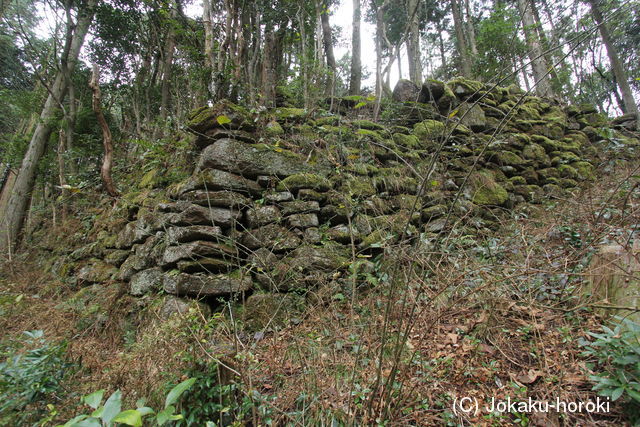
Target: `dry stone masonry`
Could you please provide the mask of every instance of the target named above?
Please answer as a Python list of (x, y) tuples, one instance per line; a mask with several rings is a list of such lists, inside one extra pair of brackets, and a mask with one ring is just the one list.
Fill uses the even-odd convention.
[[(85, 263), (83, 277), (87, 284), (107, 277), (127, 282), (130, 294), (137, 296), (159, 291), (179, 297), (206, 298), (258, 291), (300, 294), (322, 282), (333, 280), (350, 265), (352, 243), (360, 253), (374, 253), (397, 241), (404, 231), (406, 239), (433, 238), (462, 218), (470, 232), (493, 227), (492, 216), (525, 202), (537, 203), (558, 195), (593, 177), (599, 142), (610, 123), (590, 106), (562, 107), (553, 101), (529, 96), (516, 87), (492, 87), (476, 81), (457, 79), (447, 83), (428, 81), (421, 88), (402, 80), (394, 92), (395, 103), (384, 112), (385, 126), (357, 117), (368, 110), (365, 99), (347, 97), (332, 101), (341, 114), (311, 113), (298, 108), (282, 107), (256, 114), (225, 101), (193, 112), (185, 128), (194, 135), (193, 146), (200, 152), (190, 177), (162, 191), (162, 201), (134, 209), (131, 219), (116, 236), (103, 236), (102, 259)], [(246, 304), (260, 307), (265, 304), (265, 292), (255, 293)], [(633, 142), (622, 134), (617, 134), (620, 141)]]

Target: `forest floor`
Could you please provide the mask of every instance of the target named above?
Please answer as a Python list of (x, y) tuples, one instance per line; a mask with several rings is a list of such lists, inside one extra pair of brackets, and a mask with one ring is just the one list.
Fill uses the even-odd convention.
[[(577, 402), (596, 401), (588, 361), (579, 340), (600, 329), (604, 320), (593, 301), (582, 297), (588, 290), (590, 259), (603, 243), (627, 246), (640, 218), (637, 171), (626, 162), (613, 167), (597, 182), (574, 192), (571, 198), (522, 207), (504, 217), (499, 231), (488, 235), (452, 235), (438, 247), (437, 254), (397, 247), (389, 254), (403, 269), (399, 272), (380, 266), (369, 286), (339, 291), (320, 286), (307, 311), (284, 328), (251, 335), (240, 331), (229, 311), (222, 310), (213, 321), (193, 312), (184, 322), (130, 321), (138, 303), (119, 286), (106, 286), (90, 298), (99, 299), (109, 316), (89, 315), (75, 306), (91, 307), (77, 288), (70, 287), (50, 272), (47, 246), (72, 244), (70, 235), (80, 224), (69, 222), (46, 234), (52, 242), (40, 242), (2, 265), (0, 326), (4, 349), (24, 331), (42, 329), (48, 341), (67, 341), (66, 358), (80, 368), (65, 377), (63, 387), (47, 399), (56, 407), (58, 420), (67, 419), (82, 410), (77, 398), (99, 388), (121, 389), (128, 403), (145, 396), (159, 403), (167, 383), (194, 373), (194, 367), (214, 361), (221, 367), (214, 376), (220, 385), (199, 393), (216, 401), (217, 420), (228, 423), (314, 425), (355, 420), (362, 425), (623, 425), (629, 419), (623, 399), (611, 403), (608, 411), (599, 413), (488, 413), (482, 409), (493, 399)], [(481, 405), (477, 414), (466, 414), (454, 408), (455, 400), (469, 396)], [(428, 265), (428, 274), (413, 274), (417, 266)]]

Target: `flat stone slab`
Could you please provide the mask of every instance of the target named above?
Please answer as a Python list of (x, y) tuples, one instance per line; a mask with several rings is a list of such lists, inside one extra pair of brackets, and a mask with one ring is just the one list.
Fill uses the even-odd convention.
[(184, 296), (200, 297), (219, 296), (248, 291), (254, 285), (249, 275), (242, 276), (233, 274), (220, 274), (216, 275), (180, 273), (176, 274), (165, 273), (163, 280), (163, 287), (164, 291), (170, 294)]

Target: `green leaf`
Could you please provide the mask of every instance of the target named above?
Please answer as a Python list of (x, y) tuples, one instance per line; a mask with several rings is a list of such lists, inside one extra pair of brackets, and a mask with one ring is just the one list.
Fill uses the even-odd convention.
[(56, 426), (59, 427), (71, 427), (75, 425), (79, 422), (87, 418), (87, 415), (80, 415), (68, 421), (63, 425), (61, 426)]
[(231, 119), (225, 115), (221, 115), (216, 118), (218, 124), (223, 125), (230, 123), (231, 123)]
[(354, 107), (356, 109), (362, 108), (363, 107), (367, 105), (367, 103), (365, 102), (361, 102), (357, 103)]
[(624, 391), (624, 388), (620, 387), (616, 389), (611, 393), (611, 397), (612, 401), (616, 401), (619, 397), (620, 398)]
[(83, 397), (82, 399), (83, 403), (84, 403), (89, 406), (93, 409), (97, 409), (101, 402), (105, 391), (104, 389), (101, 389)]
[(127, 410), (119, 413), (113, 420), (114, 422), (121, 423), (131, 426), (138, 427), (142, 427), (142, 417), (140, 413), (136, 410)]
[(109, 425), (113, 420), (115, 416), (121, 412), (121, 393), (119, 389), (111, 395), (105, 403), (103, 412), (101, 418), (105, 424)]
[(165, 409), (174, 404), (184, 392), (188, 389), (195, 383), (196, 379), (195, 378), (191, 378), (182, 382), (174, 387), (168, 394), (166, 398), (165, 405)]
[(173, 406), (168, 407), (162, 411), (158, 412), (156, 416), (156, 421), (159, 426), (161, 426), (165, 424), (169, 420), (175, 409)]
[(101, 427), (101, 424), (99, 420), (95, 418), (88, 418), (72, 425), (74, 427)]
[(155, 412), (152, 408), (148, 407), (140, 407), (137, 409), (143, 417), (147, 415), (152, 414)]

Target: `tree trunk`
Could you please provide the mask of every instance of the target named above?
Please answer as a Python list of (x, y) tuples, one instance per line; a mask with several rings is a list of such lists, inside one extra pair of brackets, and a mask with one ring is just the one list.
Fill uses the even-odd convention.
[(475, 30), (473, 22), (473, 17), (471, 13), (470, 0), (465, 0), (466, 21), (468, 38), (470, 50), (474, 58), (477, 57), (478, 53), (476, 39), (475, 34)]
[(352, 46), (351, 69), (349, 87), (349, 95), (360, 95), (362, 73), (361, 58), (361, 40), (360, 36), (361, 16), (361, 9), (360, 0), (353, 0), (353, 14), (352, 23), (353, 27), (352, 34)]
[(624, 104), (623, 113), (634, 113), (638, 117), (637, 122), (637, 129), (640, 130), (640, 116), (637, 104), (635, 100), (622, 64), (619, 57), (617, 50), (612, 42), (610, 34), (602, 15), (599, 5), (599, 0), (589, 0), (591, 7), (591, 11), (594, 19), (597, 24), (611, 64), (612, 70), (621, 93)]
[(464, 77), (471, 77), (472, 73), (471, 68), (471, 63), (465, 37), (462, 19), (458, 3), (458, 0), (451, 0), (452, 13), (456, 35), (458, 53), (460, 57), (461, 73)]
[(104, 156), (101, 171), (101, 176), (104, 188), (109, 195), (116, 198), (119, 194), (115, 188), (111, 175), (111, 171), (113, 159), (113, 147), (112, 136), (101, 107), (101, 94), (99, 84), (99, 70), (97, 64), (94, 63), (92, 77), (89, 85), (93, 92), (93, 109), (103, 134)]
[(329, 74), (328, 84), (326, 88), (326, 95), (333, 96), (335, 91), (336, 63), (333, 49), (332, 32), (329, 20), (329, 6), (327, 1), (322, 2), (320, 7), (322, 8), (320, 16), (323, 36), (323, 42), (327, 66), (329, 70)]
[[(67, 204), (68, 192), (66, 179), (65, 174), (65, 165), (64, 156), (66, 149), (66, 137), (64, 129), (61, 128), (59, 132), (59, 141), (57, 153), (58, 167), (59, 183), (61, 191), (61, 212), (62, 222), (66, 222), (67, 212)], [(55, 211), (55, 204), (54, 206), (54, 213)]]
[[(44, 152), (46, 143), (52, 131), (51, 125), (60, 102), (66, 94), (67, 86), (64, 71), (58, 70), (40, 115), (40, 120), (33, 134), (28, 148), (23, 159), (6, 211), (0, 231), (0, 251), (13, 250), (16, 244), (24, 222), (27, 206), (29, 202), (36, 175), (37, 165)], [(72, 39), (67, 41), (68, 49), (63, 50), (61, 63), (66, 63), (68, 70), (73, 71), (77, 62), (79, 53), (93, 17), (94, 10), (97, 0), (89, 0), (85, 8), (79, 11), (76, 24), (68, 21), (66, 25), (75, 27), (75, 31), (66, 35)]]
[(176, 17), (175, 5), (173, 5), (170, 15), (171, 20), (167, 35), (167, 39), (163, 55), (161, 89), (161, 102), (160, 115), (164, 122), (169, 115), (169, 106), (171, 99), (171, 88), (172, 68), (175, 46), (175, 31), (173, 27), (173, 21)]
[(417, 0), (409, 0), (407, 6), (408, 6), (407, 11), (409, 22), (409, 34), (407, 40), (407, 52), (409, 68), (409, 79), (418, 86), (422, 84), (422, 67), (420, 51), (420, 39), (418, 15), (419, 1)]
[(263, 105), (274, 108), (276, 96), (275, 89), (276, 84), (275, 79), (275, 73), (276, 75), (274, 56), (276, 48), (275, 43), (276, 38), (274, 33), (270, 27), (265, 32), (263, 58), (262, 67), (263, 65), (262, 76), (262, 93)]
[(376, 34), (375, 38), (376, 54), (376, 80), (375, 93), (376, 99), (374, 107), (374, 120), (378, 119), (382, 94), (383, 81), (382, 70), (382, 45), (384, 38), (384, 10), (389, 3), (389, 0), (385, 0), (381, 6), (377, 6), (374, 0), (372, 0), (371, 4), (374, 9), (376, 18)]
[(535, 24), (529, 3), (525, 0), (517, 0), (518, 7), (523, 25), (523, 30), (528, 48), (532, 68), (536, 86), (536, 93), (541, 96), (549, 97), (554, 96), (549, 77), (547, 74), (548, 68), (543, 52), (540, 41), (535, 30)]
[(207, 89), (210, 95), (214, 95), (213, 77), (214, 63), (213, 43), (214, 39), (213, 34), (213, 28), (211, 16), (211, 0), (202, 0), (203, 8), (203, 23), (205, 34), (205, 65), (208, 69), (207, 80)]

